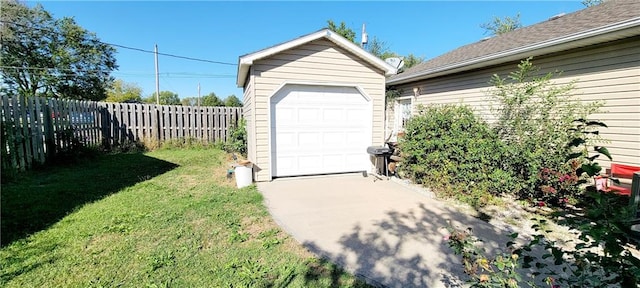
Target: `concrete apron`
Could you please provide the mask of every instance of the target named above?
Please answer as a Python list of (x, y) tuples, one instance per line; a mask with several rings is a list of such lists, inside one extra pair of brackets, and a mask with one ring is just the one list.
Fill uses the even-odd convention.
[(506, 233), (484, 222), (447, 207), (441, 202), (430, 198), (403, 184), (386, 180), (373, 181), (374, 177), (363, 177), (360, 173), (328, 176), (277, 179), (271, 182), (258, 183), (258, 187), (272, 216), (276, 222), (307, 248), (321, 257), (326, 258), (375, 286), (384, 287), (462, 287), (465, 278), (460, 259), (448, 246), (444, 237), (448, 235), (446, 228), (449, 224), (462, 229), (472, 227), (475, 235), (484, 238), (483, 246), (489, 250), (504, 246)]

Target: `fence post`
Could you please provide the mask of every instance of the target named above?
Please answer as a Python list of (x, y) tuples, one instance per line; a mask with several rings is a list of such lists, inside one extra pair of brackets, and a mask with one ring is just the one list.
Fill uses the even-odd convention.
[(151, 124), (151, 135), (153, 140), (158, 142), (158, 144), (160, 140), (158, 131), (159, 127), (158, 114), (158, 110), (156, 109), (156, 105), (152, 104), (151, 104), (149, 108), (150, 108)]
[(108, 148), (109, 146), (108, 140), (109, 130), (107, 123), (108, 113), (105, 104), (101, 104), (98, 109), (99, 114), (100, 128), (101, 144), (103, 148)]
[(45, 162), (51, 159), (55, 154), (55, 141), (53, 123), (52, 119), (53, 115), (52, 110), (50, 106), (50, 100), (45, 98), (45, 104), (43, 108), (43, 117), (45, 144)]

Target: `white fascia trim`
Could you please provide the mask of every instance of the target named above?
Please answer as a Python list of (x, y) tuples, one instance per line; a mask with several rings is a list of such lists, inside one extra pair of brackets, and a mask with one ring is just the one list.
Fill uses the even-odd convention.
[[(640, 17), (636, 17), (628, 20), (607, 26), (590, 30), (537, 43), (527, 46), (517, 48), (489, 55), (459, 63), (458, 63), (423, 71), (417, 74), (401, 77), (386, 82), (390, 85), (400, 84), (413, 81), (414, 78), (425, 79), (421, 77), (431, 74), (446, 74), (444, 72), (495, 60), (502, 62), (509, 61), (509, 57), (534, 51), (561, 45), (580, 40), (603, 35), (609, 33), (613, 33), (622, 30), (635, 27), (640, 25)], [(499, 63), (490, 63), (494, 65)]]
[(397, 73), (397, 69), (384, 61), (369, 53), (360, 47), (336, 33), (326, 29), (324, 29), (317, 32), (295, 39), (291, 41), (262, 50), (254, 53), (243, 56), (239, 58), (237, 84), (238, 87), (244, 87), (246, 76), (250, 67), (255, 61), (307, 43), (324, 37), (335, 43), (339, 46), (357, 55), (385, 72), (385, 76), (395, 75)]

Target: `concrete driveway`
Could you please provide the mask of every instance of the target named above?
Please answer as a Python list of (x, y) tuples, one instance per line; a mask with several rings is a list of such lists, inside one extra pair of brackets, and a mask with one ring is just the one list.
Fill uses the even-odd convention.
[(264, 196), (266, 205), (276, 222), (307, 248), (318, 255), (327, 258), (375, 286), (386, 287), (462, 287), (465, 278), (459, 258), (447, 245), (444, 237), (448, 234), (445, 228), (449, 223), (461, 228), (473, 227), (475, 234), (484, 238), (495, 239), (500, 241), (487, 241), (483, 244), (490, 250), (505, 244), (504, 232), (482, 221), (459, 212), (409, 186), (395, 181), (381, 180), (374, 182), (372, 177), (363, 177), (360, 173), (330, 176), (280, 179), (264, 183), (258, 183), (258, 189)]

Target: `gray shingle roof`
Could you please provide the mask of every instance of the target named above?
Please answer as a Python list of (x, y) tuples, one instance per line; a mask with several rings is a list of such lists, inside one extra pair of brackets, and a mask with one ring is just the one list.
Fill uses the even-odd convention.
[(403, 73), (388, 77), (389, 82), (399, 78), (416, 77), (424, 75), (427, 71), (454, 64), (460, 63), (498, 53), (532, 45), (553, 39), (557, 39), (635, 18), (640, 17), (640, 0), (610, 0), (603, 3), (569, 14), (564, 15), (555, 19), (546, 21), (519, 29), (478, 42), (466, 45), (410, 68)]

